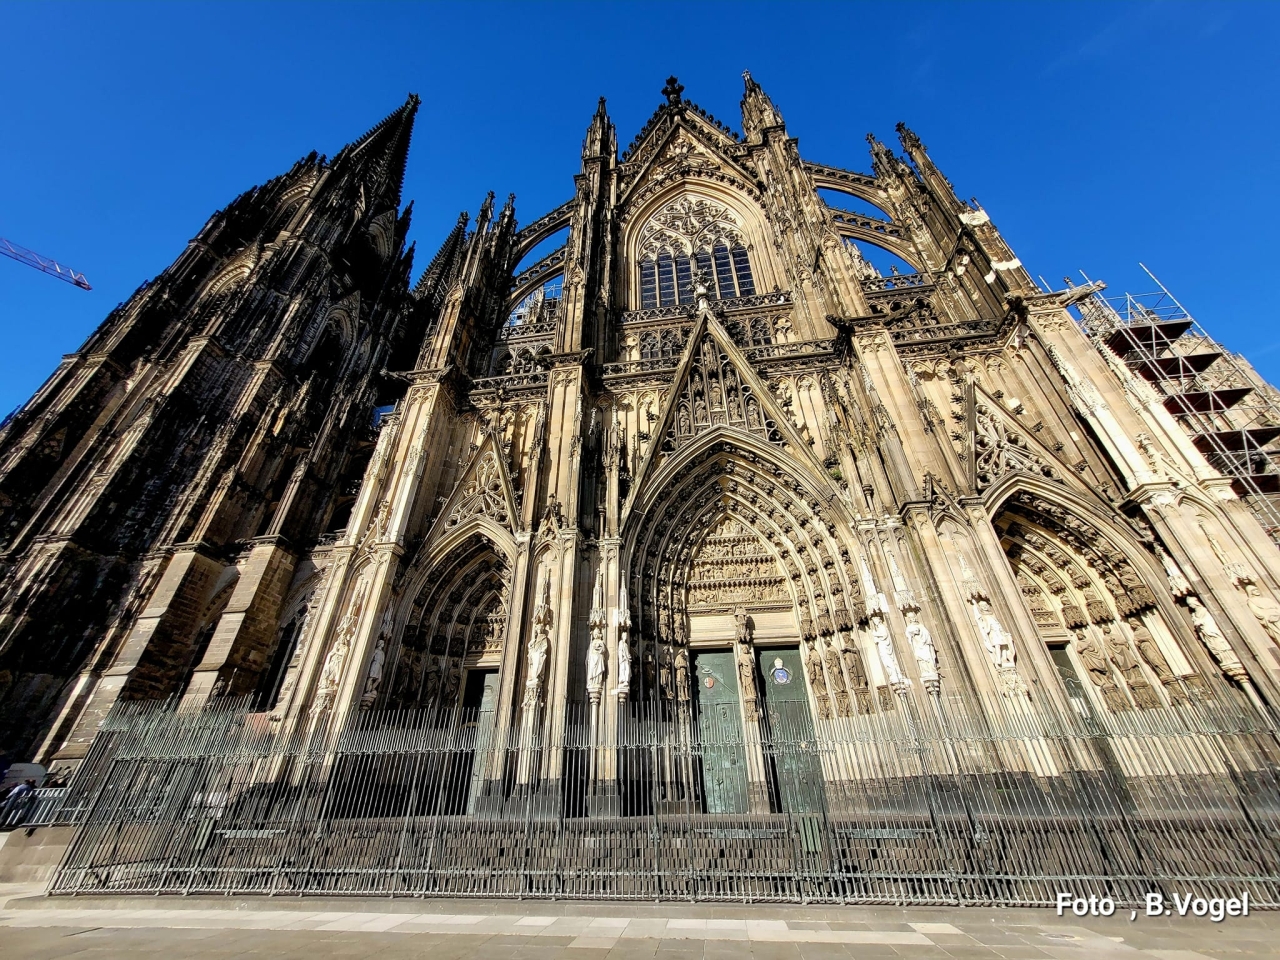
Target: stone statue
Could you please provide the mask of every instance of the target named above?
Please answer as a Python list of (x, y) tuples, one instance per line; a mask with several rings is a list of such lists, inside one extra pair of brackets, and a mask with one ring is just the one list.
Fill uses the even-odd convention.
[(928, 687), (932, 685), (936, 693), (939, 676), (937, 666), (937, 650), (930, 631), (919, 621), (919, 610), (908, 607), (904, 612), (906, 623), (904, 634), (911, 647), (916, 659), (922, 682)]
[(660, 647), (660, 658), (658, 666), (660, 692), (663, 698), (669, 700), (674, 699), (675, 692), (673, 675), (674, 667), (672, 648), (665, 644)]
[(840, 652), (833, 644), (828, 644), (824, 656), (828, 679), (836, 702), (836, 712), (838, 716), (848, 716), (850, 704), (849, 696), (841, 669)]
[(415, 705), (422, 666), (422, 651), (406, 645), (401, 650), (396, 670), (393, 697), (399, 706), (411, 706)]
[(455, 661), (449, 660), (441, 701), (443, 707), (450, 708), (455, 705), (459, 691), (461, 676), (461, 666)]
[(675, 652), (674, 657), (675, 686), (676, 697), (679, 702), (686, 703), (690, 700), (689, 680), (689, 658), (687, 649), (683, 647), (678, 647)]
[(631, 619), (625, 582), (620, 588), (619, 602), (615, 617), (618, 629), (616, 675), (617, 673), (617, 692), (620, 700), (625, 701), (629, 694), (632, 668), (632, 655), (629, 642), (629, 636)]
[(598, 703), (605, 685), (607, 670), (606, 616), (604, 608), (604, 570), (599, 570), (594, 590), (593, 603), (589, 616), (590, 640), (587, 655), (587, 678), (586, 682), (589, 698), (592, 703)]
[(815, 698), (826, 698), (827, 694), (826, 682), (823, 673), (821, 660), (814, 645), (809, 645), (806, 649), (805, 665), (808, 681)]
[(1243, 665), (1226, 639), (1216, 621), (1197, 596), (1193, 594), (1185, 597), (1196, 633), (1215, 658), (1225, 675), (1241, 683), (1245, 683), (1249, 679)]
[(441, 675), (440, 664), (436, 657), (428, 655), (425, 661), (422, 703), (428, 708), (437, 708), (439, 705), (437, 701), (440, 689)]
[(1178, 599), (1188, 596), (1191, 592), (1190, 584), (1170, 555), (1162, 547), (1157, 547), (1157, 553), (1165, 570), (1169, 586), (1174, 597)]
[(554, 619), (550, 601), (550, 575), (544, 575), (539, 603), (535, 609), (533, 619), (533, 634), (526, 653), (526, 667), (525, 690), (523, 701), (524, 707), (536, 707), (540, 704), (550, 645), (550, 634)]
[(1027, 694), (1027, 690), (1016, 669), (1016, 652), (1012, 636), (999, 621), (989, 601), (985, 596), (975, 595), (973, 599), (974, 616), (986, 650), (998, 675), (1005, 694)]
[(1130, 705), (1112, 680), (1106, 657), (1100, 645), (1090, 633), (1082, 629), (1075, 632), (1075, 650), (1086, 669), (1090, 680), (1099, 690), (1107, 707), (1114, 712), (1130, 709)]
[(902, 672), (892, 641), (891, 635), (883, 613), (877, 612), (871, 616), (869, 623), (872, 637), (889, 685), (896, 689), (907, 685), (909, 681)]
[(1113, 632), (1111, 626), (1104, 623), (1100, 628), (1103, 634), (1110, 661), (1125, 680), (1138, 706), (1144, 708), (1160, 706), (1159, 701), (1143, 673), (1141, 665), (1129, 645), (1122, 636)]
[(1011, 670), (1015, 668), (1016, 656), (1012, 638), (997, 618), (989, 601), (983, 597), (974, 602), (975, 619), (983, 639), (983, 644), (997, 670)]
[(1280, 644), (1280, 603), (1271, 596), (1263, 593), (1257, 585), (1247, 581), (1244, 586), (1244, 591), (1247, 598), (1247, 605), (1266, 633), (1274, 643)]
[(1176, 679), (1169, 666), (1167, 661), (1150, 631), (1138, 618), (1132, 618), (1127, 621), (1135, 644), (1141, 656), (1156, 675), (1160, 682), (1165, 685), (1172, 683)]
[(334, 644), (326, 656), (318, 683), (315, 700), (316, 708), (321, 711), (330, 709), (333, 705), (341, 679), (347, 657), (359, 623), (370, 581), (363, 580), (357, 588), (350, 606), (339, 624)]
[(361, 705), (362, 709), (369, 709), (376, 702), (383, 675), (386, 652), (387, 634), (381, 633), (372, 654), (366, 680), (365, 688), (362, 696)]
[(751, 648), (745, 644), (739, 643), (736, 660), (740, 687), (747, 716), (752, 719), (758, 717), (758, 703), (755, 680), (755, 671), (754, 660)]

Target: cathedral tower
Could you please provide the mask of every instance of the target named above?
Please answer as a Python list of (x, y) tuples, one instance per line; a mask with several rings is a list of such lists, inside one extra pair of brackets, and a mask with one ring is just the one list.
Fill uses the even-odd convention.
[(19, 756), (45, 744), (42, 756), (77, 757), (107, 708), (117, 699), (254, 694), (270, 681), (282, 594), (322, 533), (343, 525), (371, 442), (372, 411), (404, 392), (386, 370), (413, 367), (417, 319), (405, 310), (410, 255), (403, 248), (410, 215), (399, 211), (401, 185), (418, 98), (414, 98), (330, 160), (313, 154), (215, 214), (172, 265), (119, 306), (0, 432), (0, 750)]

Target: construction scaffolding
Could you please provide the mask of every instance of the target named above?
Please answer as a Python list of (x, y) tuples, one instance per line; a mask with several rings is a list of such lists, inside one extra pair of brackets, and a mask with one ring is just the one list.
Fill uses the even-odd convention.
[(1280, 391), (1265, 381), (1243, 356), (1231, 352), (1214, 340), (1145, 265), (1139, 264), (1158, 289), (1151, 293), (1104, 296), (1105, 284), (1085, 278), (1087, 286), (1072, 288), (1080, 294), (1074, 301), (1081, 327), (1102, 353), (1118, 358), (1157, 391), (1167, 409), (1187, 432), (1210, 464), (1231, 480), (1234, 492), (1250, 507), (1274, 541), (1280, 544)]

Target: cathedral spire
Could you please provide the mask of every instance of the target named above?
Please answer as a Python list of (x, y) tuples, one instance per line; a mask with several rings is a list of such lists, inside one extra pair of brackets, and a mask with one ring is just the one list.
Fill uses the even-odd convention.
[(765, 131), (776, 128), (786, 129), (781, 115), (770, 98), (753, 78), (747, 70), (743, 74), (745, 89), (741, 104), (743, 124), (743, 133), (749, 142), (761, 142)]
[(877, 177), (893, 177), (896, 173), (897, 159), (892, 152), (883, 142), (879, 141), (873, 133), (867, 133), (866, 139), (870, 149), (872, 159), (873, 171)]
[(352, 176), (364, 187), (367, 197), (380, 200), (398, 207), (414, 122), (421, 99), (415, 94), (411, 94), (403, 105), (359, 138), (342, 149), (333, 160), (332, 168)]
[(460, 214), (454, 227), (419, 279), (413, 290), (413, 296), (420, 300), (427, 298), (439, 299), (443, 289), (452, 279), (456, 272), (458, 260), (465, 242), (469, 214), (465, 211)]
[(612, 158), (616, 156), (617, 150), (616, 132), (606, 110), (606, 99), (600, 96), (597, 108), (587, 131), (583, 146), (582, 157), (584, 161), (595, 158)]
[(958, 208), (961, 204), (950, 181), (939, 170), (928, 155), (926, 147), (915, 133), (901, 121), (895, 126), (903, 148), (922, 179), (940, 198), (945, 198)]

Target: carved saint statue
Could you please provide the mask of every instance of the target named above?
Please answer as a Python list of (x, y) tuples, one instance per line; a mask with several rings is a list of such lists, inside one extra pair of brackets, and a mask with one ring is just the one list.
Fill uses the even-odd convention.
[(675, 650), (674, 660), (676, 695), (678, 701), (684, 703), (688, 702), (690, 698), (689, 685), (689, 660), (687, 648), (680, 647)]
[(996, 668), (1001, 671), (1014, 670), (1016, 658), (1012, 637), (999, 621), (989, 601), (982, 597), (974, 602), (975, 619), (982, 637), (984, 646)]
[(806, 647), (805, 665), (808, 681), (815, 698), (825, 698), (827, 694), (827, 687), (822, 668), (822, 662), (815, 645), (811, 644)]
[(1157, 676), (1160, 682), (1166, 685), (1176, 680), (1167, 661), (1150, 631), (1138, 618), (1131, 618), (1127, 622), (1140, 655)]
[(1170, 590), (1175, 598), (1182, 598), (1191, 593), (1191, 587), (1189, 582), (1183, 574), (1177, 564), (1163, 548), (1157, 547), (1157, 553), (1165, 570)]
[(629, 635), (631, 618), (626, 587), (624, 583), (620, 589), (619, 603), (615, 615), (618, 630), (616, 671), (617, 677), (617, 691), (620, 700), (625, 700), (629, 694), (632, 668), (632, 655), (629, 643)]
[(1130, 705), (1112, 679), (1105, 652), (1092, 634), (1084, 629), (1075, 631), (1075, 650), (1086, 669), (1090, 680), (1099, 690), (1107, 707), (1113, 711), (1121, 711), (1130, 709)]
[(1245, 582), (1244, 589), (1248, 607), (1273, 642), (1280, 645), (1280, 603), (1271, 596), (1263, 593), (1255, 583)]
[(386, 652), (387, 634), (381, 633), (378, 639), (371, 657), (364, 690), (361, 701), (361, 709), (369, 709), (376, 702), (383, 675)]
[(523, 701), (524, 707), (536, 707), (540, 703), (544, 678), (549, 654), (551, 628), (554, 620), (550, 602), (550, 575), (544, 575), (539, 602), (535, 609), (533, 619), (533, 634), (526, 653), (526, 668), (525, 691)]
[(901, 669), (892, 641), (891, 635), (883, 613), (878, 611), (870, 617), (869, 625), (874, 642), (889, 685), (896, 688), (902, 687), (908, 682)]
[(743, 700), (748, 718), (756, 718), (758, 714), (754, 659), (750, 647), (744, 644), (739, 644), (737, 654), (737, 669)]
[(917, 661), (921, 679), (927, 685), (937, 682), (938, 678), (936, 647), (930, 631), (919, 620), (919, 610), (909, 607), (903, 611), (906, 622), (904, 634), (910, 645)]
[(587, 690), (591, 703), (598, 703), (604, 688), (607, 672), (606, 617), (604, 607), (604, 571), (599, 570), (595, 586), (593, 602), (589, 617), (590, 640), (587, 655)]
[(1238, 657), (1226, 639), (1216, 621), (1197, 596), (1188, 594), (1186, 601), (1191, 613), (1191, 618), (1197, 634), (1214, 657), (1226, 675), (1242, 683), (1248, 679), (1247, 673)]
[(363, 580), (357, 589), (351, 604), (338, 627), (334, 644), (326, 656), (317, 687), (315, 703), (318, 710), (328, 710), (333, 705), (349, 651), (356, 632), (369, 586), (369, 581)]
[(850, 712), (850, 703), (849, 694), (845, 684), (840, 661), (840, 652), (832, 642), (827, 646), (824, 656), (827, 674), (836, 704), (836, 712), (838, 716), (848, 716)]

